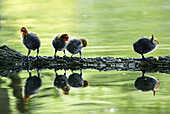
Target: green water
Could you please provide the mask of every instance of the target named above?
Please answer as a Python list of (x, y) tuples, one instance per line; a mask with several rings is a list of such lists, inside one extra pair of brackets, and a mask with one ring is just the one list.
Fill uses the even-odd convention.
[[(37, 34), (41, 41), (40, 56), (54, 56), (54, 50), (51, 43), (55, 35), (62, 33), (67, 33), (72, 38), (84, 38), (88, 40), (88, 46), (83, 49), (83, 57), (99, 57), (103, 56), (120, 57), (142, 57), (133, 51), (132, 44), (143, 35), (143, 36), (150, 37), (152, 33), (158, 39), (159, 43), (158, 49), (145, 56), (162, 56), (169, 55), (170, 49), (170, 40), (169, 36), (170, 24), (170, 0), (159, 0), (155, 1), (151, 0), (73, 0), (21, 0), (1, 0), (0, 9), (1, 23), (0, 34), (0, 45), (6, 45), (26, 55), (28, 50), (22, 45), (20, 35), (20, 28), (23, 26), (27, 27), (29, 32), (30, 31)], [(55, 77), (54, 71), (48, 69), (40, 71), (43, 86), (39, 89), (39, 93), (31, 97), (28, 104), (23, 103), (22, 99), (25, 82), (29, 75), (27, 71), (22, 71), (10, 78), (0, 77), (0, 111), (5, 114), (10, 113), (14, 114), (25, 113), (33, 114), (40, 113), (44, 114), (51, 113), (84, 113), (99, 114), (115, 112), (116, 113), (127, 113), (131, 114), (135, 113), (169, 113), (170, 111), (169, 107), (170, 93), (169, 85), (170, 81), (170, 74), (152, 73), (145, 74), (157, 78), (160, 82), (160, 86), (154, 97), (152, 91), (144, 92), (139, 91), (134, 88), (134, 81), (143, 74), (141, 72), (123, 71), (114, 71), (100, 72), (96, 70), (83, 70), (83, 78), (89, 82), (90, 86), (83, 88), (71, 88), (69, 95), (64, 95), (61, 90), (56, 89), (52, 84)], [(63, 56), (63, 52), (58, 52), (58, 56)], [(71, 74), (71, 70), (67, 70), (67, 76)], [(34, 69), (31, 74), (36, 75), (36, 71)], [(58, 71), (59, 74), (63, 74), (65, 71)], [(31, 55), (36, 55), (36, 52), (32, 52)], [(72, 56), (67, 52), (66, 52), (67, 56)]]

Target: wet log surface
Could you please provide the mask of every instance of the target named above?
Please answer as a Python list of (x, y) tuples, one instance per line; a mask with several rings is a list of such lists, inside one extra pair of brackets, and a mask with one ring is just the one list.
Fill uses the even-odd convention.
[(38, 68), (36, 69), (67, 69), (65, 70), (70, 69), (74, 70), (79, 69), (95, 69), (101, 71), (119, 70), (128, 71), (138, 71), (157, 72), (170, 74), (170, 56), (160, 56), (159, 55), (158, 60), (152, 57), (148, 58), (145, 60), (143, 60), (139, 58), (124, 58), (104, 57), (86, 58), (82, 58), (81, 60), (77, 57), (73, 57), (72, 59), (69, 57), (64, 57), (66, 58), (60, 57), (54, 58), (50, 56), (39, 56), (39, 59), (35, 59), (37, 58), (31, 55), (29, 60), (25, 60), (27, 59), (26, 55), (23, 55), (19, 52), (5, 45), (0, 47), (0, 75), (4, 76), (7, 72), (7, 74), (18, 72), (22, 70)]

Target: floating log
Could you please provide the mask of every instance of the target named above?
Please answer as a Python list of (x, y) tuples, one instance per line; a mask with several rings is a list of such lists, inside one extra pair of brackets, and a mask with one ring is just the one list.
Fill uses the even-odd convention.
[(142, 71), (153, 72), (170, 73), (170, 56), (160, 56), (156, 59), (152, 57), (147, 58), (146, 60), (142, 60), (141, 58), (124, 58), (104, 57), (86, 58), (82, 58), (81, 60), (77, 57), (73, 57), (72, 59), (69, 57), (56, 57), (55, 59), (51, 56), (39, 56), (39, 59), (35, 59), (37, 58), (31, 55), (29, 60), (27, 60), (27, 56), (22, 54), (19, 52), (5, 45), (4, 45), (0, 47), (0, 75), (1, 75), (3, 71), (3, 74), (13, 72), (18, 72), (22, 70), (31, 69), (36, 69), (34, 68), (41, 69), (67, 69), (65, 70), (70, 69), (74, 70), (79, 69), (95, 69), (101, 71), (119, 70), (128, 71)]

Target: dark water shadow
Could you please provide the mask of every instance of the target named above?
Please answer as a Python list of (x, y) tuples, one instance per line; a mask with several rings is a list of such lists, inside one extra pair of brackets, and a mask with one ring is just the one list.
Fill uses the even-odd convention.
[[(3, 113), (8, 114), (12, 111), (10, 109), (9, 98), (8, 93), (8, 89), (4, 88), (0, 88), (0, 102), (1, 100), (0, 105), (0, 112), (5, 112)], [(0, 80), (0, 87), (2, 83), (3, 83), (1, 79)]]

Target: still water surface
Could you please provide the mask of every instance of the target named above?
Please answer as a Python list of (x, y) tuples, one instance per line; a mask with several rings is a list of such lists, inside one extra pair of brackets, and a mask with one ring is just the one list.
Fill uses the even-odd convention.
[[(1, 18), (0, 25), (0, 45), (6, 45), (26, 55), (28, 50), (21, 44), (20, 31), (19, 31), (22, 26), (26, 26), (28, 30), (37, 33), (41, 41), (40, 56), (54, 56), (54, 50), (51, 45), (54, 36), (60, 33), (67, 33), (72, 38), (86, 38), (88, 41), (88, 46), (83, 49), (83, 57), (99, 57), (103, 56), (120, 57), (142, 57), (133, 51), (132, 44), (142, 35), (148, 37), (150, 37), (152, 33), (158, 40), (160, 44), (157, 50), (145, 56), (162, 56), (169, 55), (170, 49), (170, 40), (169, 36), (170, 24), (170, 0), (158, 0), (153, 2), (152, 0), (131, 0), (127, 1), (123, 0), (66, 0), (54, 0), (50, 1), (46, 0), (0, 0), (0, 14)], [(53, 81), (55, 78), (55, 74), (54, 70), (47, 69), (40, 72), (42, 83), (38, 93), (29, 99), (28, 104), (24, 104), (22, 97), (26, 80), (29, 76), (28, 72), (24, 70), (8, 78), (0, 77), (0, 111), (5, 114), (10, 113), (16, 114), (19, 113), (27, 113), (31, 114), (42, 113), (85, 113), (100, 114), (112, 112), (117, 113), (170, 113), (170, 105), (170, 91), (169, 87), (170, 79), (169, 74), (153, 73), (146, 73), (147, 76), (154, 77), (160, 81), (160, 86), (154, 97), (152, 91), (146, 92), (142, 92), (135, 89), (134, 85), (135, 81), (138, 77), (142, 76), (142, 72), (122, 71), (112, 71), (100, 72), (96, 70), (83, 70), (83, 79), (88, 81), (90, 85), (84, 88), (77, 88), (71, 87), (69, 95), (64, 95), (62, 91), (53, 86)], [(32, 75), (38, 75), (35, 69), (31, 71)], [(64, 74), (64, 70), (60, 70), (56, 72), (61, 75)], [(68, 78), (72, 73), (69, 69), (66, 73)], [(58, 55), (63, 56), (63, 52), (58, 52)], [(36, 55), (36, 52), (32, 52), (31, 55)], [(69, 56), (72, 56), (67, 52), (65, 53)], [(81, 71), (73, 71), (79, 73)]]

